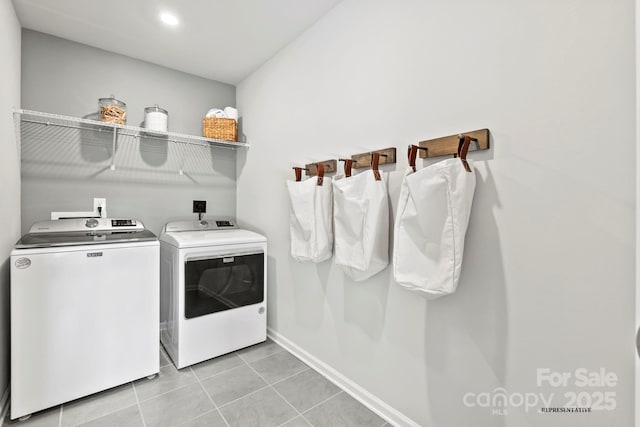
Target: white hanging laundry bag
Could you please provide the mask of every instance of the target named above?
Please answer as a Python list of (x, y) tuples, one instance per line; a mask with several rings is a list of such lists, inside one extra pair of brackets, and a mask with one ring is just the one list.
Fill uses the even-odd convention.
[(465, 160), (471, 172), (465, 171), (465, 166), (458, 157), (442, 161), (414, 172), (412, 166), (408, 168), (401, 187), (394, 232), (393, 270), (394, 280), (405, 288), (421, 293), (429, 299), (433, 299), (455, 292), (459, 279), (463, 257), (465, 236), (469, 220), (476, 181), (472, 160)]
[(290, 224), (291, 256), (295, 259), (302, 262), (308, 261), (318, 263), (331, 257), (333, 245), (332, 210), (332, 188), (331, 179), (326, 177), (314, 177), (301, 181), (286, 181), (290, 202)]
[(336, 264), (342, 267), (345, 273), (355, 281), (362, 281), (382, 271), (389, 264), (389, 216), (387, 183), (381, 173), (377, 174), (381, 179), (377, 180), (374, 170), (369, 170), (358, 175), (333, 181), (335, 249), (334, 259)]

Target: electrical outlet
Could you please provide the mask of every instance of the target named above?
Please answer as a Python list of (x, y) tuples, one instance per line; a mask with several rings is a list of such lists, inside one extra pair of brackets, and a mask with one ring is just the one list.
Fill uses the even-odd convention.
[(206, 213), (206, 201), (200, 201), (194, 200), (193, 203), (193, 213)]
[(93, 212), (97, 215), (103, 218), (107, 218), (106, 203), (106, 198), (94, 198), (93, 201)]

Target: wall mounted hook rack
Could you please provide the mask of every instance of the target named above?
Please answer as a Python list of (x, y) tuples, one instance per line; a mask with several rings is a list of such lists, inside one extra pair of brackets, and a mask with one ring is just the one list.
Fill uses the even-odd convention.
[(337, 161), (335, 159), (329, 160), (307, 164), (305, 166), (306, 176), (317, 176), (317, 164), (322, 163), (324, 167), (324, 172), (325, 174), (329, 173), (333, 173), (337, 171)]
[(489, 149), (489, 129), (481, 129), (477, 130), (428, 140), (421, 141), (417, 144), (420, 149), (418, 154), (420, 158), (428, 158), (449, 155), (457, 155), (459, 143), (459, 136), (464, 135), (471, 137), (470, 151), (473, 151)]
[(356, 169), (361, 168), (370, 168), (372, 161), (372, 153), (380, 153), (379, 164), (380, 165), (396, 163), (396, 149), (397, 148), (393, 147), (361, 153), (350, 156), (353, 161), (353, 165), (352, 167)]

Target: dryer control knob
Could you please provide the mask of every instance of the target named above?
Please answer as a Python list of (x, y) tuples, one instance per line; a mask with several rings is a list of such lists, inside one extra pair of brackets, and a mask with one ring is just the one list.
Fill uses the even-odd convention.
[(90, 228), (94, 228), (98, 226), (99, 224), (98, 220), (94, 219), (88, 219), (85, 224), (86, 227)]

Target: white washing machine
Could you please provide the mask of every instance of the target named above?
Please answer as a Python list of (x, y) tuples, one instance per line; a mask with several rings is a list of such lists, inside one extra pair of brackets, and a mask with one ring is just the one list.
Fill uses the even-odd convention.
[(159, 245), (157, 237), (136, 220), (123, 219), (92, 218), (88, 219), (66, 219), (36, 223), (18, 242), (11, 255), (11, 418), (24, 417), (34, 412), (151, 375), (159, 373)]
[(166, 224), (160, 236), (161, 270), (161, 342), (178, 369), (252, 345), (266, 340), (267, 274), (267, 240), (263, 235), (237, 228), (233, 221), (224, 220), (173, 222)]

